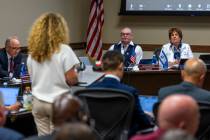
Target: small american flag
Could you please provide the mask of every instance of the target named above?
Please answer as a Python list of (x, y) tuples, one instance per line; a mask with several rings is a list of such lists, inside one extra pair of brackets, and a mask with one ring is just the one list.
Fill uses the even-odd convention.
[(102, 40), (101, 38), (102, 28), (104, 21), (104, 13), (103, 0), (91, 0), (90, 12), (89, 19), (87, 34), (87, 45), (86, 52), (89, 56), (98, 60), (100, 60), (102, 55)]
[(135, 52), (133, 53), (132, 54), (130, 58), (130, 60), (132, 63), (136, 63), (136, 56)]

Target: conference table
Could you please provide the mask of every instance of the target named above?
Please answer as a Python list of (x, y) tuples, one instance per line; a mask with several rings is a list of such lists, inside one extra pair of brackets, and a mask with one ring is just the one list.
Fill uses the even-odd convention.
[[(163, 87), (180, 83), (182, 80), (181, 75), (181, 71), (179, 70), (170, 70), (166, 71), (156, 70), (142, 70), (133, 72), (135, 71), (125, 72), (122, 81), (123, 82), (127, 84), (131, 85), (139, 90), (141, 95), (157, 95), (160, 88)], [(207, 90), (210, 90), (210, 71), (207, 71), (206, 77), (204, 83), (203, 88)]]

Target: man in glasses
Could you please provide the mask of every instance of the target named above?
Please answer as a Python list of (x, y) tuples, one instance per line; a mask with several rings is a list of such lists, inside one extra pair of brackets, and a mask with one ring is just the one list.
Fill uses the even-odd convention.
[(15, 77), (15, 78), (19, 77), (20, 73), (20, 69), (22, 58), (22, 54), (20, 52), (20, 42), (16, 36), (12, 36), (12, 37), (7, 38), (5, 42), (5, 49), (4, 47), (1, 51), (0, 49), (0, 78), (4, 77), (8, 77), (12, 78)]
[(120, 38), (121, 36), (121, 41), (117, 43), (112, 45), (109, 49), (109, 50), (113, 50), (118, 51), (124, 56), (124, 66), (126, 67), (130, 67), (136, 65), (138, 65), (140, 61), (143, 57), (143, 53), (142, 48), (138, 45), (133, 43), (132, 38), (133, 40), (133, 34), (131, 29), (127, 27), (126, 27), (121, 30)]

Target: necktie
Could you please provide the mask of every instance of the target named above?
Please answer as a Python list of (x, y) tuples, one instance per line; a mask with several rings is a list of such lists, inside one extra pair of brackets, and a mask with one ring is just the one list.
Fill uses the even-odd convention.
[(12, 56), (10, 59), (10, 71), (8, 71), (13, 73), (14, 69), (14, 62)]

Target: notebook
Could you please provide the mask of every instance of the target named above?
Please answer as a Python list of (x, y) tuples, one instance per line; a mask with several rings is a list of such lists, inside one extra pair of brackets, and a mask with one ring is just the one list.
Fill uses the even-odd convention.
[(89, 58), (84, 56), (85, 57), (79, 57), (79, 60), (85, 64), (86, 65), (91, 65), (90, 60), (89, 62)]
[(143, 110), (143, 111), (150, 112), (152, 113), (153, 111), (153, 106), (157, 101), (158, 103), (158, 97), (156, 96), (150, 96), (144, 95), (146, 96), (140, 95), (139, 98), (140, 104)]
[(19, 87), (0, 87), (0, 91), (2, 95), (4, 104), (5, 106), (9, 106), (16, 103), (18, 95), (19, 95)]

